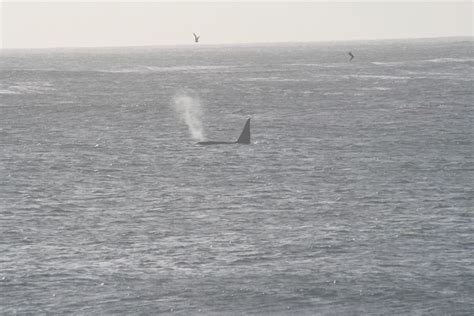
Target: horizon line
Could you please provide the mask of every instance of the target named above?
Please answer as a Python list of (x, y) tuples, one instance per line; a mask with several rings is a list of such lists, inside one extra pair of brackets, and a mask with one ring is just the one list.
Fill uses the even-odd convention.
[(474, 35), (454, 35), (452, 36), (415, 37), (412, 38), (408, 37), (380, 38), (354, 39), (318, 40), (320, 41), (292, 41), (270, 42), (246, 42), (224, 43), (203, 43), (195, 44), (197, 43), (181, 44), (156, 44), (134, 45), (121, 45), (99, 46), (60, 46), (38, 47), (0, 47), (0, 51), (11, 50), (30, 50), (63, 49), (86, 49), (121, 48), (141, 48), (152, 47), (156, 48), (161, 47), (165, 48), (176, 47), (203, 46), (226, 46), (249, 45), (261, 45), (284, 44), (295, 44), (326, 43), (358, 42), (383, 41), (402, 41), (425, 40), (438, 40), (461, 39), (469, 39), (474, 41)]

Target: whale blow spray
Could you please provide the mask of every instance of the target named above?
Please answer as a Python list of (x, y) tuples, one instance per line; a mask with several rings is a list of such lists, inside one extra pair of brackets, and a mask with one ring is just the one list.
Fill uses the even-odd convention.
[(173, 106), (182, 121), (184, 121), (187, 125), (191, 136), (194, 140), (198, 141), (202, 141), (204, 138), (204, 132), (202, 124), (202, 110), (201, 105), (198, 99), (189, 96), (185, 94), (182, 94), (174, 96), (173, 101)]

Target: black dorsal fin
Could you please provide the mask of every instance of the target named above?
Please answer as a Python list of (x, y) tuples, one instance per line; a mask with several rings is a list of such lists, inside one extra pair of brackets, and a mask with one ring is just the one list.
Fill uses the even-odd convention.
[(249, 117), (240, 136), (238, 140), (237, 139), (237, 143), (242, 144), (250, 144), (250, 119)]

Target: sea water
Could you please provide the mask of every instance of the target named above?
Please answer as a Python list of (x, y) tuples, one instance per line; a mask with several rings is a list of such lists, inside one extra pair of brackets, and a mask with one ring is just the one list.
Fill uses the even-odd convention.
[[(472, 39), (306, 43), (164, 47), (25, 50), (3, 50), (0, 59), (0, 314), (172, 314), (359, 315), (368, 314), (469, 315), (474, 313), (473, 170), (473, 82), (474, 56)], [(236, 141), (247, 118), (251, 117), (252, 145), (196, 146), (198, 140)], [(356, 56), (349, 62), (348, 50)]]

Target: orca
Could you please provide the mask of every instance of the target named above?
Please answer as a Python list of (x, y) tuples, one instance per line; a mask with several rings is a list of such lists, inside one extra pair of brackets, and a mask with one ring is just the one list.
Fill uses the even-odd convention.
[(250, 144), (250, 135), (251, 137), (250, 130), (250, 118), (248, 118), (246, 122), (243, 130), (240, 136), (237, 141), (233, 142), (221, 141), (205, 141), (199, 142), (196, 144), (201, 145), (210, 145), (231, 144)]
[(354, 60), (354, 55), (350, 52), (348, 52), (348, 55), (350, 56), (350, 60), (351, 62), (353, 58)]

